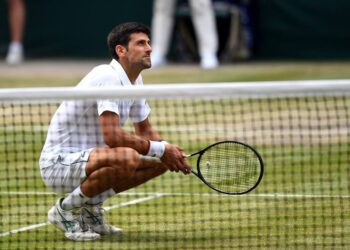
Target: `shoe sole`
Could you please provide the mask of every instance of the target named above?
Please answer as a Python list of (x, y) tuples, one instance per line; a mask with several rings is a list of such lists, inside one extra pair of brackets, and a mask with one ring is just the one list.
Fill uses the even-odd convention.
[(77, 236), (73, 233), (65, 233), (65, 237), (71, 240), (76, 241), (93, 241), (99, 239), (101, 236), (98, 234), (97, 234), (93, 236), (88, 237), (84, 236), (86, 237), (81, 237)]
[(96, 233), (104, 236), (113, 235), (121, 235), (123, 234), (123, 230), (118, 228), (118, 230), (111, 232), (103, 232), (99, 230), (97, 230), (93, 228), (90, 228)]

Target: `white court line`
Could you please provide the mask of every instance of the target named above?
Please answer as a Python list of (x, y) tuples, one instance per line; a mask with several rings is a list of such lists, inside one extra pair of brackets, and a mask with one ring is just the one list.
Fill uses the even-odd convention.
[[(147, 194), (148, 196), (140, 198), (126, 202), (119, 203), (108, 207), (104, 207), (106, 211), (113, 209), (132, 205), (150, 200), (164, 196), (198, 196), (221, 197), (232, 197), (231, 195), (227, 195), (214, 193), (150, 193), (138, 192), (134, 193), (130, 192), (125, 192), (117, 195), (130, 196), (134, 196), (138, 195), (142, 196)], [(243, 196), (258, 197), (286, 198), (329, 198), (346, 199), (350, 198), (350, 195), (326, 195), (304, 194), (292, 194), (274, 193), (266, 194), (246, 194)], [(0, 233), (0, 237), (7, 236), (11, 234), (14, 234), (45, 226), (51, 224), (48, 222), (43, 222), (45, 223), (36, 224), (5, 232)], [(49, 192), (40, 192), (30, 191), (28, 192), (0, 192), (0, 195), (56, 195), (55, 193)]]
[(141, 198), (126, 202), (124, 202), (114, 205), (106, 207), (103, 208), (107, 211), (109, 211), (108, 210), (122, 207), (132, 205), (143, 202), (153, 199), (162, 197), (165, 194), (152, 194), (152, 195), (145, 197)]
[[(333, 198), (346, 199), (350, 198), (350, 195), (342, 195), (320, 194), (299, 194), (277, 193), (263, 193), (259, 194), (245, 194), (242, 196), (255, 197), (261, 197), (284, 198)], [(120, 196), (141, 196), (145, 195), (156, 196), (198, 196), (221, 197), (232, 197), (232, 195), (219, 194), (215, 192), (211, 193), (176, 193), (166, 192), (162, 193), (158, 192), (159, 193), (139, 192), (125, 192), (117, 194)], [(40, 192), (30, 191), (26, 192), (11, 191), (7, 192), (0, 192), (0, 195), (36, 195), (40, 196), (51, 195), (57, 195), (56, 193), (48, 192)]]
[(32, 229), (33, 229), (45, 226), (51, 224), (48, 222), (43, 223), (35, 224), (28, 226), (17, 229), (11, 230), (6, 232), (0, 233), (0, 237), (2, 237), (18, 233), (31, 230)]
[[(107, 211), (113, 209), (122, 207), (127, 206), (134, 205), (138, 203), (144, 202), (150, 200), (164, 196), (163, 194), (152, 194), (149, 196), (133, 200), (126, 202), (119, 203), (111, 206), (105, 207), (103, 208)], [(6, 232), (0, 233), (0, 237), (2, 237), (18, 233), (45, 226), (49, 225), (50, 224), (47, 220), (47, 222), (36, 224), (35, 224), (17, 229), (11, 230)]]

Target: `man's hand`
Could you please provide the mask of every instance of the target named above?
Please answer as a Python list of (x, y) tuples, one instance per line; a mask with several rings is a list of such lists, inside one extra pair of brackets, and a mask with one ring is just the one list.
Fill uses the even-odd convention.
[(165, 150), (163, 155), (161, 158), (162, 163), (171, 171), (179, 172), (180, 171), (184, 173), (185, 174), (190, 174), (192, 169), (187, 160), (186, 159), (185, 155), (184, 150), (179, 147), (175, 145), (170, 144), (166, 144), (165, 146)]

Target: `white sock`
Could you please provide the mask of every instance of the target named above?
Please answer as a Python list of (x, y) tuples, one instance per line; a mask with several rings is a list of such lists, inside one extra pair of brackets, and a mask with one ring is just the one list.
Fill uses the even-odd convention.
[(90, 198), (83, 194), (79, 186), (78, 188), (77, 188), (71, 193), (63, 200), (61, 205), (62, 209), (67, 210), (71, 210), (71, 209), (80, 207), (89, 200), (90, 200)]
[(11, 42), (9, 46), (9, 50), (17, 50), (15, 51), (23, 50), (23, 46), (21, 42)]
[(95, 205), (103, 203), (104, 201), (115, 194), (117, 193), (111, 188), (102, 193), (91, 198), (86, 202), (86, 204), (91, 205)]

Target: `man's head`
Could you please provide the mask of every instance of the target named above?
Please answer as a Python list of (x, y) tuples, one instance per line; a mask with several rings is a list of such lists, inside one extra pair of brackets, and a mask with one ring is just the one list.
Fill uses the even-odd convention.
[[(140, 46), (138, 47), (144, 46), (143, 51), (144, 54), (140, 57), (149, 57), (152, 50), (150, 46), (150, 42), (149, 38), (150, 34), (150, 29), (145, 25), (140, 23), (134, 22), (127, 22), (116, 26), (112, 30), (107, 37), (107, 41), (110, 53), (113, 58), (120, 61), (120, 57), (124, 57), (126, 55), (123, 53), (133, 52), (129, 50), (135, 50), (135, 46)], [(136, 47), (136, 51), (141, 49)]]

